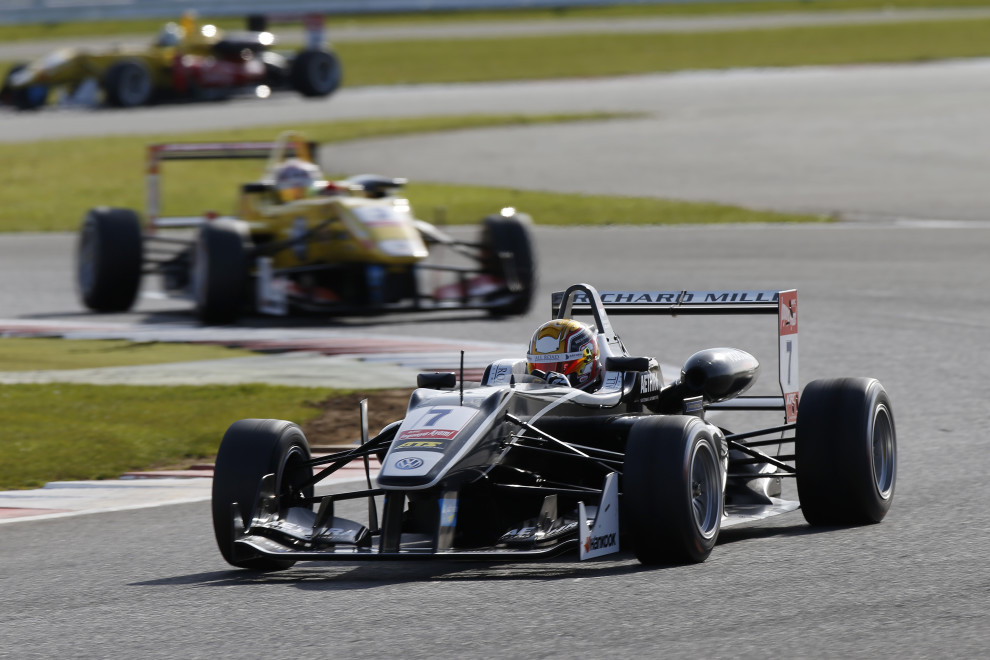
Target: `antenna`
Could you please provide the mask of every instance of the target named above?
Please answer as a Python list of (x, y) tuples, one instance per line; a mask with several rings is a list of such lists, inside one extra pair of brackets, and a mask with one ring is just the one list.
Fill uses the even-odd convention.
[(463, 406), (464, 380), (464, 350), (460, 350), (460, 405)]

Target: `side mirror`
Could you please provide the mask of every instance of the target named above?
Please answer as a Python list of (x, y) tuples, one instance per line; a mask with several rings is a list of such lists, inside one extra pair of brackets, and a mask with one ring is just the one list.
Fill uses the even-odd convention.
[(432, 373), (421, 373), (417, 375), (417, 387), (421, 388), (438, 389), (451, 389), (455, 387), (457, 383), (457, 378), (455, 372), (434, 372)]

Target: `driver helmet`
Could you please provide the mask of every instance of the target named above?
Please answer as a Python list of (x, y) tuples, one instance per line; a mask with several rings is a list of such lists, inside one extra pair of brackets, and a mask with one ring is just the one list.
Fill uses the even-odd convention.
[(174, 22), (169, 22), (162, 27), (157, 37), (156, 44), (161, 47), (174, 47), (179, 45), (185, 33), (185, 29)]
[(324, 178), (319, 168), (311, 162), (296, 158), (290, 158), (281, 163), (275, 168), (274, 175), (275, 185), (278, 191), (279, 197), (282, 202), (287, 202), (304, 198), (318, 189), (318, 183), (322, 182)]
[(556, 372), (566, 377), (572, 387), (592, 390), (599, 384), (602, 373), (600, 352), (596, 338), (596, 333), (586, 324), (570, 319), (555, 319), (541, 325), (534, 334), (528, 348), (527, 361), (527, 373), (532, 373), (537, 370), (547, 373)]

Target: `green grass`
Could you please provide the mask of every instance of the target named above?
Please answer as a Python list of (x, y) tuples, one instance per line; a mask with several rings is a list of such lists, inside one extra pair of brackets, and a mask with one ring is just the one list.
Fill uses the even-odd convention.
[(990, 20), (958, 20), (879, 25), (831, 26), (676, 34), (604, 34), (373, 43), (341, 43), (337, 48), (345, 68), (346, 86), (462, 82), (607, 76), (696, 69), (903, 62), (990, 55)]
[[(157, 142), (248, 140), (271, 140), (280, 132), (291, 128), (304, 131), (309, 138), (323, 143), (371, 137), (499, 125), (518, 125), (604, 118), (617, 115), (576, 114), (532, 116), (512, 115), (484, 115), (341, 121), (192, 133), (72, 139), (0, 144), (0, 162), (5, 162), (4, 185), (0, 187), (0, 231), (53, 231), (76, 230), (86, 210), (94, 206), (107, 205), (143, 210), (145, 206), (145, 165), (146, 145)], [(201, 163), (167, 163), (163, 165), (163, 211), (167, 214), (199, 214), (207, 210), (229, 213), (234, 211), (237, 186), (241, 183), (258, 179), (265, 161), (227, 161), (221, 166), (213, 161)], [(53, 194), (53, 182), (57, 182), (57, 194)]]
[[(0, 162), (7, 163), (5, 186), (0, 186), (0, 231), (75, 231), (87, 209), (104, 205), (144, 210), (144, 162), (146, 145), (158, 141), (234, 140), (268, 140), (287, 128), (301, 129), (311, 138), (326, 145), (323, 151), (332, 155), (333, 142), (367, 137), (501, 125), (522, 125), (548, 122), (602, 120), (628, 115), (579, 114), (536, 116), (466, 116), (368, 120), (271, 127), (201, 133), (131, 137), (86, 138), (0, 145)], [(539, 224), (573, 224), (752, 221), (758, 222), (818, 220), (811, 216), (794, 216), (743, 210), (724, 206), (694, 204), (646, 198), (613, 198), (520, 191), (498, 188), (415, 183), (408, 188), (409, 197), (420, 216), (430, 220), (436, 207), (446, 207), (450, 223), (474, 223), (482, 216), (510, 205), (530, 213)], [(162, 173), (163, 213), (175, 215), (200, 214), (208, 210), (232, 214), (238, 184), (258, 178), (264, 163), (249, 161), (216, 162), (164, 163)], [(52, 194), (52, 181), (59, 181), (57, 196)]]
[[(761, 2), (722, 2), (687, 4), (635, 4), (600, 7), (566, 7), (495, 11), (425, 12), (406, 14), (331, 15), (327, 17), (327, 28), (332, 39), (334, 26), (352, 26), (430, 23), (458, 21), (512, 21), (555, 20), (563, 18), (598, 18), (644, 16), (678, 16), (790, 12), (822, 12), (860, 10), (983, 7), (990, 6), (989, 0), (769, 0)], [(25, 40), (81, 36), (146, 35), (150, 39), (168, 18), (13, 25), (0, 25), (0, 41), (7, 42)], [(205, 17), (201, 19), (225, 29), (242, 29), (245, 21), (240, 17)], [(277, 33), (278, 23), (273, 23), (273, 31)]]
[(0, 338), (0, 372), (11, 371), (56, 370), (125, 366), (231, 358), (256, 355), (250, 351), (203, 344), (180, 344), (153, 342), (132, 342), (124, 340), (66, 340), (55, 338)]
[(258, 416), (258, 410), (270, 417), (304, 422), (320, 414), (316, 403), (325, 399), (331, 390), (257, 385), (189, 387), (104, 386), (53, 384), (49, 385), (0, 385), (0, 403), (5, 421), (0, 426), (0, 490), (37, 487), (51, 481), (116, 478), (126, 471), (187, 463), (215, 455), (224, 431), (238, 419)]
[(433, 221), (439, 213), (452, 224), (471, 223), (505, 206), (510, 206), (528, 214), (540, 225), (564, 226), (583, 225), (642, 225), (787, 222), (828, 222), (828, 217), (814, 215), (777, 213), (710, 203), (685, 202), (653, 198), (570, 194), (491, 187), (415, 183), (408, 185), (408, 195), (423, 219)]

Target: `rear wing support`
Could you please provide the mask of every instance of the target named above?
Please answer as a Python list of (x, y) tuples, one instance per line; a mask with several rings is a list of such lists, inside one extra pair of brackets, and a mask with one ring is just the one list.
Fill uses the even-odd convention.
[(160, 175), (163, 162), (185, 160), (235, 160), (244, 159), (267, 160), (277, 157), (295, 157), (316, 163), (318, 143), (301, 139), (297, 132), (289, 132), (275, 141), (236, 142), (170, 143), (152, 144), (148, 146), (146, 158), (146, 219), (151, 230), (163, 227), (184, 227), (197, 226), (204, 221), (198, 217), (161, 217)]
[[(750, 397), (761, 402), (760, 408), (783, 409), (787, 423), (795, 422), (797, 418), (799, 389), (798, 368), (798, 335), (797, 290), (787, 290), (619, 291), (599, 292), (589, 284), (575, 284), (565, 291), (552, 293), (552, 318), (570, 318), (577, 312), (591, 313), (595, 318), (599, 331), (613, 335), (607, 314), (642, 315), (697, 315), (764, 314), (777, 316), (778, 353), (778, 373), (782, 396), (779, 400), (773, 397)], [(747, 397), (741, 397), (717, 405), (721, 408), (732, 408), (735, 401), (740, 409), (757, 407), (746, 401)]]

